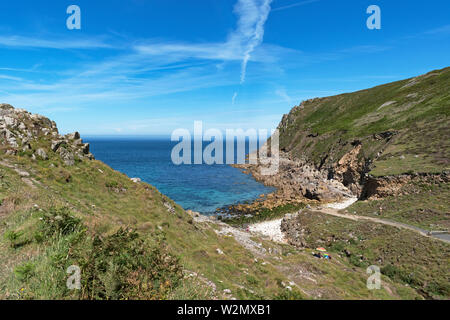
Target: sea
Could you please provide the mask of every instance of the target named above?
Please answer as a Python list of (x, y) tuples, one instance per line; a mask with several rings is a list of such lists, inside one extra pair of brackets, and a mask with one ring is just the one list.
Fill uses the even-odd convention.
[[(256, 181), (250, 175), (243, 173), (240, 169), (234, 168), (226, 164), (183, 164), (177, 165), (172, 162), (171, 155), (173, 147), (178, 143), (165, 137), (97, 137), (84, 137), (84, 141), (90, 143), (91, 151), (97, 160), (100, 160), (116, 170), (124, 173), (131, 178), (135, 177), (156, 187), (159, 191), (168, 196), (184, 208), (199, 212), (206, 215), (211, 215), (215, 213), (216, 209), (235, 204), (249, 203), (258, 198), (262, 194), (267, 194), (275, 190)], [(246, 153), (251, 152), (250, 145), (247, 140), (245, 145)], [(194, 156), (194, 142), (191, 146), (192, 160)], [(226, 158), (226, 149), (224, 145), (222, 157)], [(203, 142), (203, 150), (210, 142)], [(237, 155), (235, 143), (235, 159)]]

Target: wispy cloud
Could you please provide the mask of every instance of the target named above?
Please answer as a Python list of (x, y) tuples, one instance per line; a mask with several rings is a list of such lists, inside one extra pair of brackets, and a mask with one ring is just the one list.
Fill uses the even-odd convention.
[(321, 0), (307, 0), (305, 1), (297, 2), (292, 4), (279, 7), (273, 8), (272, 11), (273, 12), (289, 9), (295, 7), (306, 5), (312, 3), (318, 2)]
[(100, 40), (96, 39), (66, 39), (52, 40), (20, 36), (0, 36), (0, 46), (13, 48), (17, 47), (22, 48), (35, 48), (58, 49), (91, 49), (108, 48), (112, 48), (112, 46)]
[[(91, 65), (86, 65), (80, 73), (73, 76), (45, 83), (30, 80), (17, 83), (0, 79), (0, 83), (4, 93), (0, 95), (0, 100), (5, 101), (17, 106), (24, 107), (32, 106), (40, 110), (64, 105), (70, 108), (97, 104), (108, 105), (126, 103), (171, 94), (233, 84), (229, 72), (214, 73), (210, 68), (190, 68), (148, 77), (132, 78), (132, 74), (122, 72), (129, 71), (130, 66), (118, 66), (113, 70), (105, 70), (92, 76), (84, 76), (82, 71), (88, 71)], [(134, 67), (139, 68), (139, 64)]]
[(236, 92), (235, 91), (232, 97), (232, 105), (236, 104), (235, 103), (235, 101), (237, 97), (238, 93)]
[(443, 34), (450, 34), (450, 25), (446, 25), (433, 29), (423, 32), (424, 35), (428, 35)]
[(403, 38), (405, 39), (411, 39), (424, 38), (439, 37), (443, 36), (444, 37), (450, 35), (450, 24), (446, 24), (448, 25), (445, 25), (426, 30), (421, 32), (408, 35)]
[[(200, 43), (196, 44), (188, 43), (161, 43), (156, 42), (148, 44), (137, 44), (134, 48), (138, 54), (144, 55), (164, 57), (172, 62), (181, 61), (189, 58), (226, 61), (241, 61), (241, 65), (240, 84), (245, 83), (247, 66), (255, 51), (263, 43), (264, 30), (264, 26), (269, 16), (271, 0), (238, 0), (234, 8), (234, 12), (238, 17), (237, 26), (235, 30), (230, 33), (226, 41), (217, 43)], [(254, 60), (261, 61), (276, 60), (275, 55), (275, 51), (290, 51), (287, 49), (275, 46), (269, 46), (259, 51)], [(232, 105), (234, 105), (237, 95), (236, 91), (232, 97)]]
[(221, 60), (225, 61), (232, 60), (238, 60), (240, 59), (239, 48), (233, 48), (227, 43), (203, 43), (198, 44), (188, 43), (180, 43), (172, 42), (174, 43), (156, 42), (146, 44), (138, 44), (133, 47), (137, 53), (152, 56), (163, 56), (174, 61), (184, 60), (190, 58), (214, 60)]
[(282, 98), (282, 99), (290, 105), (292, 104), (292, 100), (290, 96), (287, 93), (285, 88), (280, 88), (282, 89), (277, 89), (275, 92), (275, 94)]
[(241, 70), (241, 77), (240, 82), (242, 83), (245, 81), (247, 65), (255, 48), (262, 43), (264, 34), (264, 26), (270, 12), (271, 7), (270, 6), (272, 0), (239, 0), (234, 9), (239, 17), (238, 22), (238, 27), (236, 31), (229, 40), (232, 42), (244, 43), (243, 45), (244, 49)]
[(4, 75), (0, 74), (0, 79), (10, 80), (15, 81), (23, 81), (23, 79), (22, 78), (6, 75)]
[(172, 61), (181, 61), (189, 58), (228, 61), (241, 61), (241, 71), (240, 82), (241, 84), (245, 81), (248, 62), (252, 59), (256, 61), (265, 61), (273, 59), (273, 50), (283, 51), (284, 48), (275, 46), (263, 48), (254, 58), (253, 55), (257, 47), (261, 45), (263, 41), (264, 31), (264, 26), (269, 16), (271, 0), (238, 0), (234, 8), (234, 12), (238, 17), (237, 25), (236, 29), (232, 31), (224, 42), (208, 43), (181, 43), (177, 42), (169, 43), (155, 41), (147, 43), (136, 44), (134, 47), (137, 53), (152, 56), (161, 56)]

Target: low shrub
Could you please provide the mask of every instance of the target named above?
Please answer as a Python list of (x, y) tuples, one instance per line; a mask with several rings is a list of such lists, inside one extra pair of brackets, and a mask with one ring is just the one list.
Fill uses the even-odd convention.
[(182, 269), (177, 258), (168, 253), (163, 242), (164, 238), (157, 236), (158, 240), (153, 244), (143, 240), (137, 232), (123, 229), (119, 229), (116, 233), (105, 237), (97, 236), (93, 239), (90, 250), (79, 250), (75, 257), (76, 262), (82, 270), (82, 299), (164, 299), (179, 283), (182, 278)]
[(34, 273), (35, 265), (31, 262), (27, 262), (19, 266), (14, 269), (14, 273), (16, 277), (19, 281), (25, 281), (32, 277)]
[(278, 294), (273, 297), (273, 300), (304, 300), (304, 298), (303, 296), (298, 290), (294, 289), (291, 290), (285, 289)]
[[(53, 208), (43, 213), (34, 235), (34, 239), (45, 247), (45, 253), (38, 259), (26, 263), (14, 269), (15, 279), (14, 285), (16, 289), (26, 287), (28, 292), (19, 298), (30, 299), (52, 299), (56, 297), (60, 299), (104, 299), (111, 300), (134, 299), (167, 299), (183, 280), (182, 268), (178, 259), (170, 253), (165, 244), (165, 236), (161, 231), (144, 237), (135, 231), (121, 228), (112, 234), (106, 235), (94, 230), (88, 231), (79, 218), (75, 217), (67, 208)], [(81, 269), (80, 280), (81, 290), (69, 290), (65, 284), (68, 277), (66, 272), (70, 266), (77, 266)], [(10, 231), (6, 236), (14, 243), (21, 237), (22, 233)]]
[(19, 240), (23, 235), (23, 231), (14, 231), (13, 230), (5, 232), (4, 236), (5, 240), (9, 241), (11, 247), (14, 248), (18, 246), (18, 242)]
[(83, 227), (80, 219), (73, 216), (67, 208), (53, 208), (46, 212), (42, 215), (40, 224), (37, 232), (35, 238), (47, 237), (51, 237), (55, 235), (65, 236), (70, 234), (76, 231), (80, 231)]

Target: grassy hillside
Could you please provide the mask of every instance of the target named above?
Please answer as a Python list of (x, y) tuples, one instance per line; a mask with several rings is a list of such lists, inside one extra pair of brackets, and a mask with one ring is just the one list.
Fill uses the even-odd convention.
[(283, 150), (299, 158), (304, 158), (322, 168), (331, 167), (355, 146), (355, 140), (363, 145), (358, 157), (363, 164), (371, 163), (367, 171), (376, 176), (383, 176), (414, 172), (439, 172), (449, 169), (450, 147), (450, 128), (448, 119), (450, 112), (450, 68), (440, 69), (414, 78), (375, 87), (370, 89), (323, 98), (318, 98), (306, 101), (286, 115), (280, 125), (280, 145)]
[(346, 256), (354, 266), (363, 267), (374, 265), (380, 267), (381, 273), (416, 289), (428, 298), (450, 297), (450, 286), (448, 266), (450, 262), (450, 246), (437, 240), (431, 240), (415, 233), (380, 224), (364, 221), (357, 221), (326, 215), (319, 212), (306, 211), (293, 218), (294, 221), (287, 223), (293, 241), (299, 242), (294, 235), (303, 234), (301, 241), (305, 246), (313, 249), (319, 246), (325, 246), (332, 252)]
[(349, 210), (355, 214), (379, 217), (413, 225), (428, 230), (449, 230), (450, 212), (449, 193), (450, 145), (450, 67), (412, 78), (387, 84), (356, 92), (309, 100), (292, 109), (289, 114), (284, 116), (280, 124), (280, 148), (295, 159), (303, 159), (328, 173), (328, 177), (336, 179), (340, 181), (362, 199), (371, 199), (353, 205)]
[[(370, 291), (365, 288), (366, 274), (363, 268), (350, 268), (351, 264), (341, 257), (330, 263), (319, 262), (308, 252), (294, 250), (291, 246), (277, 244), (252, 236), (257, 248), (259, 242), (266, 253), (262, 256), (246, 248), (231, 235), (215, 233), (222, 227), (214, 222), (198, 223), (181, 208), (150, 185), (132, 182), (129, 178), (98, 161), (83, 161), (74, 166), (66, 166), (61, 162), (33, 161), (26, 156), (3, 156), (0, 165), (0, 263), (3, 267), (0, 272), (0, 299), (146, 299), (249, 298), (254, 299), (297, 298), (410, 298), (419, 297), (414, 291), (386, 278), (385, 282), (386, 290)], [(82, 271), (82, 290), (70, 290), (66, 289), (67, 267), (78, 264)], [(295, 283), (293, 292), (285, 288), (290, 281)], [(298, 270), (303, 270), (310, 280), (303, 278)], [(25, 171), (31, 174), (23, 181)], [(232, 294), (224, 292), (228, 288)]]
[[(368, 290), (366, 286), (367, 275), (365, 268), (353, 266), (347, 258), (338, 256), (331, 261), (316, 260), (309, 251), (298, 250), (291, 246), (272, 242), (259, 236), (217, 221), (193, 216), (147, 183), (135, 183), (129, 177), (112, 169), (101, 162), (94, 160), (77, 134), (59, 136), (55, 125), (45, 118), (35, 116), (1, 105), (0, 143), (2, 147), (0, 154), (0, 272), (0, 299), (197, 299), (201, 298), (248, 299), (406, 299), (422, 298), (417, 291), (394, 279), (384, 276), (382, 290)], [(81, 273), (81, 290), (68, 289), (66, 283), (69, 277), (67, 271), (70, 266), (79, 266)]]
[(380, 218), (396, 221), (418, 227), (429, 231), (446, 230), (450, 230), (450, 217), (449, 206), (450, 184), (442, 182), (438, 183), (427, 183), (415, 181), (401, 187), (400, 192), (402, 194), (388, 196), (374, 201), (367, 200), (358, 202), (351, 206), (348, 211), (355, 214)]
[[(317, 214), (301, 222), (310, 232), (306, 247), (276, 243), (256, 234), (245, 232), (245, 225), (253, 219), (236, 218), (235, 227), (187, 212), (152, 186), (135, 181), (94, 159), (77, 133), (60, 136), (55, 123), (46, 118), (0, 104), (0, 266), (0, 299), (277, 299), (398, 299), (449, 298), (448, 245), (410, 231), (327, 217)], [(407, 177), (377, 182), (383, 199), (355, 203), (349, 210), (358, 215), (379, 215), (379, 207), (383, 207), (383, 217), (428, 229), (449, 227), (448, 177), (444, 174), (429, 180), (423, 173), (441, 173), (448, 169), (449, 153), (450, 67), (418, 77), (348, 94), (306, 101), (283, 117), (280, 127), (280, 147), (294, 158), (302, 158), (333, 175), (348, 179), (346, 173), (381, 177), (406, 173)], [(382, 289), (368, 291), (366, 266), (373, 263), (383, 266)], [(78, 266), (81, 271), (81, 290), (67, 289), (69, 266)], [(276, 209), (261, 209), (260, 216), (273, 218), (303, 207), (284, 206)], [(332, 252), (333, 260), (318, 259), (311, 255), (313, 247), (325, 245)]]
[[(82, 162), (72, 167), (57, 166), (49, 168), (49, 162), (33, 162), (21, 156), (2, 160), (20, 164), (19, 168), (30, 173), (33, 186), (26, 184), (14, 170), (0, 165), (2, 187), (0, 195), (2, 202), (1, 224), (0, 231), (2, 235), (0, 245), (2, 269), (0, 277), (0, 294), (4, 297), (18, 298), (17, 294), (23, 288), (24, 293), (20, 295), (29, 298), (163, 298), (183, 296), (191, 298), (201, 297), (209, 290), (195, 288), (203, 285), (200, 279), (186, 289), (194, 290), (193, 294), (180, 292), (180, 270), (191, 270), (198, 273), (209, 272), (208, 277), (223, 279), (223, 287), (235, 289), (234, 283), (245, 283), (245, 276), (239, 269), (245, 266), (257, 277), (265, 280), (267, 271), (261, 271), (254, 266), (252, 255), (230, 239), (221, 239), (212, 228), (201, 229), (193, 224), (192, 217), (153, 187), (142, 183), (133, 183), (128, 177), (111, 169), (99, 161)], [(106, 261), (117, 269), (116, 279), (105, 279), (101, 286), (119, 286), (111, 294), (101, 293), (85, 295), (82, 291), (71, 292), (65, 289), (66, 269), (72, 265), (78, 265), (95, 273), (102, 259), (100, 250), (109, 243), (116, 244), (119, 248), (112, 248), (111, 255), (123, 255), (126, 261)], [(120, 286), (139, 280), (126, 278), (129, 272), (152, 273), (156, 270), (167, 288), (161, 289), (159, 281), (156, 292), (146, 292), (126, 293)], [(257, 293), (262, 296), (276, 294), (278, 287), (273, 279)], [(128, 243), (128, 233), (137, 232), (140, 240), (149, 244), (141, 246), (131, 241), (129, 251), (121, 247)], [(128, 264), (150, 254), (156, 255), (155, 261), (147, 261), (128, 270)], [(216, 252), (216, 247), (233, 254), (225, 260)], [(96, 245), (101, 248), (95, 249), (96, 236), (104, 242)], [(165, 256), (172, 257), (170, 263), (165, 261)], [(64, 231), (66, 224), (70, 226), (70, 232)], [(88, 288), (93, 283), (86, 283), (86, 291), (91, 292)], [(57, 227), (59, 218), (63, 227)], [(122, 263), (126, 269), (120, 271)], [(60, 212), (66, 212), (69, 216), (65, 216)], [(163, 251), (157, 254), (154, 249)], [(103, 270), (106, 276), (110, 271)], [(127, 232), (122, 235), (121, 228)], [(50, 233), (47, 229), (56, 229)]]
[[(0, 297), (11, 299), (157, 299), (239, 298), (264, 299), (287, 298), (410, 298), (419, 297), (414, 291), (385, 278), (386, 290), (370, 291), (365, 288), (366, 275), (364, 268), (350, 269), (351, 263), (338, 257), (331, 264), (318, 261), (308, 252), (298, 251), (289, 246), (276, 244), (254, 236), (250, 237), (270, 254), (262, 256), (244, 247), (231, 235), (215, 233), (222, 227), (214, 222), (198, 223), (181, 208), (150, 185), (132, 182), (129, 178), (98, 161), (83, 161), (74, 166), (66, 166), (59, 162), (33, 161), (26, 156), (3, 157), (0, 166), (1, 198), (0, 223), (0, 263), (3, 267), (0, 272)], [(70, 290), (66, 289), (67, 267), (78, 264), (82, 271), (82, 290)], [(26, 183), (17, 171), (31, 173)], [(294, 291), (284, 288), (293, 280)], [(298, 271), (302, 270), (311, 280), (305, 280)], [(224, 293), (224, 289), (230, 289), (231, 295)], [(9, 168), (13, 162), (18, 166)]]

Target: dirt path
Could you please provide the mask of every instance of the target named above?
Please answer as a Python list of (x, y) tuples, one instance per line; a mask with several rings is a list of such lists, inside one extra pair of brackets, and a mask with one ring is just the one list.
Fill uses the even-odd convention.
[[(330, 215), (356, 221), (368, 221), (378, 223), (412, 231), (426, 237), (435, 239), (446, 243), (450, 243), (450, 238), (448, 234), (436, 235), (430, 235), (427, 230), (422, 229), (418, 227), (394, 221), (386, 220), (378, 218), (339, 213), (339, 211), (348, 207), (358, 200), (355, 196), (354, 198), (349, 198), (341, 202), (328, 204), (325, 208), (313, 209), (314, 210)], [(275, 220), (267, 221), (250, 225), (249, 229), (252, 233), (256, 233), (264, 236), (276, 242), (285, 243), (284, 235), (281, 230), (281, 223), (282, 219), (277, 219)]]
[[(272, 240), (274, 245), (286, 243), (281, 227), (282, 218), (251, 224), (247, 230), (231, 226), (223, 222), (202, 215), (198, 215), (193, 219), (198, 223), (215, 223), (219, 228), (214, 231), (219, 235), (224, 236), (231, 236), (243, 247), (252, 253), (262, 263), (271, 265), (284, 275), (288, 280), (289, 287), (295, 287), (308, 296), (318, 298), (321, 296), (320, 290), (316, 291), (305, 288), (302, 284), (306, 281), (317, 283), (318, 279), (315, 273), (298, 264), (292, 265), (287, 265), (281, 261), (284, 259), (280, 255), (279, 249), (271, 248), (268, 251), (258, 240), (267, 239)], [(436, 236), (432, 236), (428, 235), (427, 231), (413, 226), (397, 222), (370, 217), (339, 213), (339, 210), (345, 209), (356, 201), (356, 198), (349, 198), (344, 201), (337, 203), (328, 204), (326, 208), (312, 208), (312, 210), (326, 214), (355, 221), (368, 221), (378, 223), (412, 231), (429, 238), (433, 238), (442, 241), (446, 243), (450, 243), (449, 239), (443, 239)], [(390, 286), (384, 286), (388, 291)]]
[(200, 215), (196, 216), (193, 220), (200, 223), (206, 223), (208, 222), (213, 223), (220, 227), (220, 230), (215, 230), (216, 233), (222, 236), (232, 236), (238, 243), (258, 257), (263, 258), (267, 256), (267, 250), (259, 243), (255, 242), (252, 238), (253, 234), (244, 230), (244, 229), (233, 227), (225, 223), (211, 218), (211, 217)]
[[(215, 231), (218, 235), (225, 236), (231, 236), (243, 247), (252, 253), (262, 265), (267, 264), (275, 268), (285, 276), (288, 281), (284, 284), (285, 288), (290, 287), (295, 287), (307, 296), (318, 298), (315, 292), (309, 291), (302, 287), (299, 279), (317, 283), (314, 273), (309, 271), (300, 265), (288, 266), (282, 263), (283, 258), (281, 254), (281, 250), (276, 244), (285, 243), (284, 236), (281, 231), (280, 225), (282, 219), (267, 221), (250, 225), (248, 231), (244, 229), (231, 226), (225, 223), (206, 216), (199, 215), (193, 219), (198, 223), (213, 223), (221, 228)], [(275, 246), (267, 250), (262, 244), (258, 242), (258, 239), (269, 239), (273, 241)]]
[(328, 208), (312, 209), (322, 213), (351, 220), (356, 221), (369, 221), (382, 224), (396, 227), (402, 229), (406, 229), (420, 234), (423, 236), (435, 239), (446, 243), (450, 243), (450, 240), (437, 236), (429, 235), (427, 231), (423, 229), (403, 223), (387, 220), (371, 217), (354, 215), (350, 214), (343, 214), (338, 212), (338, 209), (331, 207), (326, 207)]
[(20, 169), (6, 161), (0, 161), (0, 166), (3, 166), (14, 170), (20, 177), (23, 182), (29, 186), (34, 189), (36, 189), (36, 184), (39, 184), (36, 180), (30, 177), (30, 173), (26, 171)]

